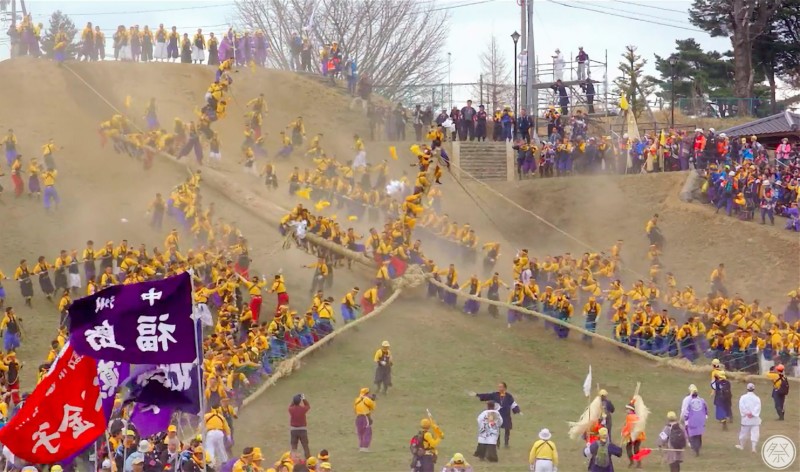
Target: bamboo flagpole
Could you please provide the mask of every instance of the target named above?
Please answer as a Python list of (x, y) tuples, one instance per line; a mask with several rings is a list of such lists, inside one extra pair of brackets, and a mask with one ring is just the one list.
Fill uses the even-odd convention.
[[(205, 418), (206, 409), (204, 391), (204, 378), (202, 368), (204, 357), (204, 350), (201, 337), (203, 332), (200, 329), (200, 315), (199, 310), (194, 300), (194, 295), (195, 289), (194, 280), (195, 274), (193, 269), (189, 269), (191, 284), (192, 310), (192, 315), (194, 330), (195, 345), (197, 356), (196, 365), (198, 381), (197, 386), (199, 397), (200, 410), (198, 416), (199, 416), (201, 432), (204, 443), (205, 441), (207, 432)], [(203, 471), (207, 472), (207, 463), (204, 456), (203, 465)]]

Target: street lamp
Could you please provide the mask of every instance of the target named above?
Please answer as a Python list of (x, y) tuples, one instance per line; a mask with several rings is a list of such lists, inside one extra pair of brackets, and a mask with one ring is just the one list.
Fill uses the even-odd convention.
[(514, 102), (514, 137), (516, 137), (518, 128), (518, 113), (517, 106), (518, 100), (517, 96), (518, 92), (518, 69), (519, 63), (517, 55), (518, 55), (517, 50), (518, 42), (521, 36), (516, 30), (510, 35), (514, 43), (514, 94), (513, 98)]
[(673, 56), (669, 58), (669, 60), (671, 75), (671, 88), (670, 92), (671, 96), (671, 102), (670, 113), (671, 117), (670, 124), (671, 128), (674, 129), (674, 123), (675, 93), (675, 70), (677, 62), (677, 58)]

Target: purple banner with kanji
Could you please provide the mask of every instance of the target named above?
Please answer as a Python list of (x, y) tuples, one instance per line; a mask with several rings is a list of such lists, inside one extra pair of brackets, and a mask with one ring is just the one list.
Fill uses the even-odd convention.
[(182, 274), (161, 280), (109, 287), (89, 296), (74, 301), (69, 308), (70, 342), (76, 353), (103, 360), (133, 364), (192, 363), (197, 357), (197, 348), (195, 342), (195, 326), (192, 314), (192, 286), (190, 273)]

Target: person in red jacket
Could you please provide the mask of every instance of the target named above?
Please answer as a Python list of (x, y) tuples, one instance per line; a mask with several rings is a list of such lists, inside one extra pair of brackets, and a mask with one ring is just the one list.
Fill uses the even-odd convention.
[(288, 408), (290, 419), (290, 440), (291, 448), (293, 452), (297, 450), (298, 442), (302, 445), (305, 459), (311, 456), (307, 430), (307, 420), (306, 416), (311, 407), (303, 394), (298, 394), (293, 397), (292, 402)]

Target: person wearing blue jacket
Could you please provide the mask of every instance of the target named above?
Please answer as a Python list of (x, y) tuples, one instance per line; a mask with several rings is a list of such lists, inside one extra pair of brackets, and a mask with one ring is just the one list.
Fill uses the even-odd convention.
[[(513, 395), (507, 391), (507, 384), (504, 382), (499, 382), (497, 391), (489, 393), (481, 393), (469, 392), (471, 396), (475, 396), (482, 402), (486, 402), (493, 401), (497, 406), (502, 419), (502, 427), (504, 431), (504, 446), (508, 449), (510, 436), (512, 425), (511, 414), (522, 414), (519, 406), (514, 399)], [(498, 435), (498, 447), (501, 440)]]

